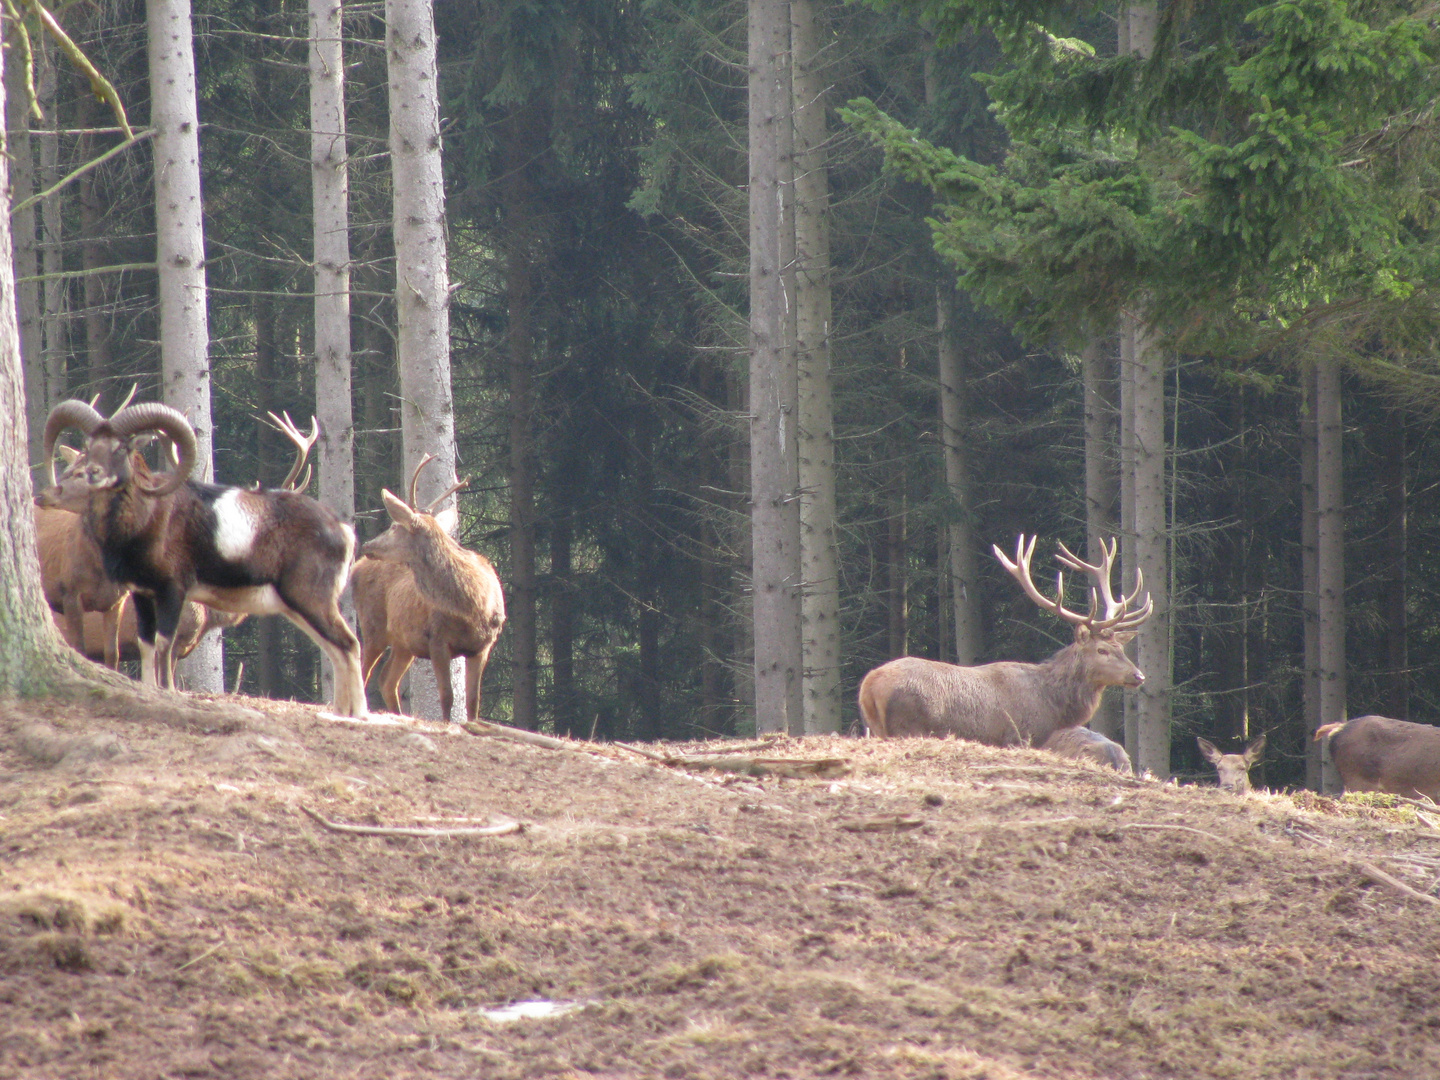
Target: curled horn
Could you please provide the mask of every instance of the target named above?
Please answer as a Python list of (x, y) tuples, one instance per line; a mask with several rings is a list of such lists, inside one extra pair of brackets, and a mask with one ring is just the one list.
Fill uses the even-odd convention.
[(78, 430), (87, 438), (104, 421), (104, 417), (86, 402), (74, 399), (59, 402), (52, 410), (47, 419), (44, 434), (44, 453), (49, 473), (50, 484), (54, 486), (57, 482), (54, 460), (54, 449), (57, 438), (64, 431), (72, 428)]
[(177, 409), (158, 403), (141, 403), (122, 410), (110, 419), (110, 425), (117, 437), (124, 438), (144, 431), (157, 431), (168, 437), (177, 449), (179, 459), (174, 471), (164, 477), (157, 485), (144, 487), (148, 494), (162, 496), (173, 492), (188, 478), (196, 463), (198, 452), (197, 440), (192, 427)]

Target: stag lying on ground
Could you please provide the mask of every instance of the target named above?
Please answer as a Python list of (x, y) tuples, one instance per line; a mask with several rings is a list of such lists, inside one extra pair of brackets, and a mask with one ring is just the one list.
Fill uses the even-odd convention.
[(416, 485), (421, 471), (432, 458), (427, 454), (412, 474), (408, 503), (383, 490), (381, 495), (392, 523), (384, 533), (366, 543), (352, 575), (356, 611), (362, 642), (362, 676), (366, 683), (387, 646), (391, 653), (382, 677), (381, 694), (389, 710), (400, 712), (398, 684), (416, 657), (430, 657), (435, 673), (443, 718), (451, 719), (454, 697), (449, 668), (453, 656), (466, 658), (466, 718), (479, 719), (482, 677), (486, 662), (506, 618), (499, 579), (489, 559), (461, 547), (451, 536), (459, 518), (453, 507), (435, 514), (435, 508), (468, 481), (461, 481), (423, 509), (416, 506)]
[(1329, 750), (1347, 792), (1384, 792), (1411, 798), (1427, 798), (1440, 802), (1440, 728), (1368, 714), (1345, 722), (1323, 725), (1313, 736), (1318, 741), (1329, 738)]
[(1085, 727), (1071, 727), (1056, 731), (1040, 747), (1064, 757), (1092, 761), (1129, 775), (1133, 775), (1133, 765), (1124, 747), (1097, 732)]
[[(1099, 565), (1086, 564), (1061, 544), (1059, 559), (1065, 566), (1088, 573), (1094, 581), (1089, 615), (1074, 613), (1063, 607), (1063, 573), (1057, 580), (1057, 599), (1045, 598), (1031, 581), (1030, 564), (1036, 540), (1020, 535), (1014, 563), (996, 546), (993, 552), (1035, 604), (1074, 625), (1074, 642), (1042, 663), (997, 662), (968, 668), (914, 657), (895, 659), (871, 671), (862, 682), (859, 695), (860, 712), (870, 735), (884, 737), (951, 735), (995, 746), (1042, 745), (1056, 731), (1089, 723), (1107, 686), (1137, 687), (1144, 681), (1141, 671), (1126, 657), (1123, 647), (1153, 608), (1148, 595), (1139, 609), (1129, 610), (1144, 585), (1138, 571), (1135, 592), (1118, 600), (1112, 596), (1110, 577), (1117, 545), (1100, 544), (1104, 555)], [(1097, 596), (1104, 602), (1104, 616), (1097, 614)]]
[(93, 658), (113, 669), (118, 667), (121, 607), (129, 589), (110, 580), (106, 574), (99, 548), (87, 534), (80, 515), (67, 510), (38, 506), (34, 510), (42, 585), (46, 599), (66, 637), (72, 643), (83, 638), (87, 613), (92, 613), (97, 627), (97, 655)]
[[(304, 495), (284, 490), (255, 491), (188, 480), (198, 455), (195, 434), (181, 413), (154, 402), (129, 406), (107, 419), (85, 402), (71, 399), (56, 406), (47, 421), (43, 442), (52, 485), (43, 495), (81, 513), (88, 533), (99, 547), (110, 579), (133, 588), (143, 680), (173, 687), (173, 643), (186, 598), (238, 614), (283, 614), (316, 642), (335, 668), (335, 711), (356, 717), (366, 712), (357, 640), (337, 607), (354, 555), (355, 533), (332, 511)], [(135, 451), (154, 432), (171, 439), (179, 460), (171, 473), (153, 474)], [(64, 486), (56, 482), (53, 456), (57, 436), (74, 427), (86, 438), (83, 458), (68, 469)]]
[[(186, 601), (172, 644), (172, 654), (177, 661), (188, 657), (207, 633), (235, 626), (244, 621), (247, 615), (220, 611), (192, 601)], [(106, 630), (100, 614), (86, 611), (83, 620), (83, 640), (74, 637), (66, 621), (59, 615), (55, 615), (55, 622), (68, 644), (91, 660), (99, 662), (104, 654)], [(134, 606), (129, 602), (127, 593), (118, 606), (118, 659), (122, 661), (137, 661), (141, 659)]]
[(1252, 790), (1248, 772), (1262, 755), (1265, 744), (1265, 736), (1261, 735), (1247, 746), (1243, 752), (1234, 754), (1223, 754), (1212, 742), (1197, 736), (1197, 742), (1203, 755), (1217, 770), (1219, 787), (1241, 795)]

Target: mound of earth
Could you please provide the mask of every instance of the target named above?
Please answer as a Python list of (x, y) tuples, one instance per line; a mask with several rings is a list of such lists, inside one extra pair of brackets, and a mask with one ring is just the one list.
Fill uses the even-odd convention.
[[(792, 759), (845, 759), (820, 779), (782, 779), (667, 766), (611, 745), (534, 746), (422, 724), (338, 723), (307, 707), (250, 699), (255, 719), (196, 726), (157, 715), (125, 722), (8, 703), (0, 717), (0, 1073), (21, 1078), (741, 1077), (1160, 1078), (1415, 1078), (1440, 1076), (1440, 828), (1424, 809), (1354, 807), (1313, 796), (1244, 796), (1138, 780), (1034, 751), (1002, 751), (953, 741), (775, 740), (760, 751), (716, 744), (664, 748), (695, 757), (720, 749)], [(432, 835), (367, 835), (331, 825), (432, 830)], [(476, 834), (511, 821), (524, 831)]]

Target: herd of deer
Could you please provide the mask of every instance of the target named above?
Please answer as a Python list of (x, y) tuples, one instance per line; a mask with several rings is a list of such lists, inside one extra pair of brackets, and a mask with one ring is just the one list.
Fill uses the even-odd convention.
[[(428, 656), (434, 664), (446, 716), (450, 714), (449, 667), (453, 655), (468, 659), (466, 716), (479, 716), (481, 673), (505, 620), (501, 585), (489, 560), (455, 543), (453, 512), (434, 511), (461, 483), (424, 508), (416, 506), (415, 487), (428, 455), (412, 474), (408, 502), (382, 492), (391, 527), (365, 545), (357, 563), (355, 532), (330, 509), (300, 492), (307, 477), (299, 479), (319, 429), (303, 435), (287, 417), (270, 419), (296, 445), (296, 462), (280, 488), (223, 486), (190, 480), (198, 456), (195, 432), (180, 412), (157, 403), (130, 404), (128, 399), (108, 419), (82, 400), (63, 401), (49, 414), (43, 438), (50, 483), (35, 499), (43, 588), (63, 634), (72, 645), (114, 667), (128, 655), (139, 655), (142, 683), (172, 688), (175, 660), (187, 654), (211, 627), (233, 625), (248, 615), (282, 614), (310, 637), (328, 658), (334, 671), (334, 710), (355, 718), (367, 713), (364, 686), (382, 654), (390, 650), (382, 694), (389, 709), (399, 712), (398, 683), (416, 656)], [(157, 436), (168, 441), (174, 461), (170, 471), (152, 472), (140, 451)], [(57, 477), (54, 460), (57, 438), (72, 428), (84, 437), (83, 449), (65, 451), (66, 469)], [(352, 574), (363, 649), (338, 606)]]
[[(333, 511), (301, 493), (310, 474), (301, 475), (319, 431), (303, 435), (287, 416), (270, 419), (296, 446), (296, 462), (279, 488), (222, 486), (190, 480), (197, 454), (195, 433), (180, 412), (156, 403), (130, 405), (129, 398), (107, 419), (82, 400), (62, 401), (48, 417), (43, 440), (50, 484), (36, 499), (42, 580), (57, 623), (71, 645), (110, 666), (138, 655), (144, 683), (173, 687), (173, 667), (210, 629), (235, 624), (248, 615), (282, 614), (315, 641), (334, 667), (334, 710), (353, 717), (366, 714), (365, 684), (388, 649), (380, 694), (390, 710), (400, 712), (398, 683), (417, 657), (429, 657), (435, 668), (443, 715), (451, 716), (450, 660), (459, 655), (467, 659), (466, 716), (478, 719), (484, 666), (506, 619), (500, 582), (489, 560), (455, 542), (456, 510), (436, 510), (464, 481), (420, 509), (415, 487), (428, 455), (411, 475), (408, 501), (381, 492), (391, 525), (355, 558), (356, 534)], [(1123, 649), (1153, 608), (1138, 573), (1134, 591), (1116, 598), (1110, 585), (1117, 544), (1100, 542), (1101, 560), (1089, 564), (1059, 544), (1060, 564), (1092, 579), (1088, 614), (1065, 608), (1063, 570), (1051, 600), (1034, 585), (1030, 566), (1037, 539), (1020, 536), (1013, 561), (995, 546), (994, 554), (1033, 602), (1073, 627), (1074, 642), (1041, 663), (1000, 662), (966, 667), (906, 656), (874, 668), (861, 683), (858, 705), (869, 736), (951, 736), (996, 746), (1034, 746), (1131, 772), (1126, 750), (1088, 727), (1107, 686), (1140, 687), (1145, 677)], [(1347, 789), (1440, 799), (1440, 728), (1372, 715), (1319, 728)], [(1239, 754), (1223, 754), (1204, 738), (1198, 744), (1228, 791), (1249, 791), (1249, 771), (1263, 752), (1263, 735)], [(152, 472), (140, 450), (157, 436), (169, 441), (175, 459), (169, 472)], [(58, 436), (71, 428), (83, 435), (84, 449), (60, 448), (68, 463), (57, 477), (54, 460)], [(361, 639), (347, 625), (338, 605), (351, 582)]]

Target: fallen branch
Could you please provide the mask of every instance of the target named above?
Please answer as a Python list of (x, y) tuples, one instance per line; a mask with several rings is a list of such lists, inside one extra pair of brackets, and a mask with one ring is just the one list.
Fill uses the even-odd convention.
[[(477, 720), (465, 722), (462, 726), (472, 735), (496, 737), (549, 749), (582, 751), (582, 747), (574, 742), (487, 721)], [(583, 747), (584, 752), (589, 752), (589, 747)]]
[(339, 833), (357, 835), (430, 838), (468, 836), (495, 836), (523, 832), (526, 826), (519, 822), (506, 822), (499, 825), (481, 827), (444, 829), (366, 826), (332, 822), (302, 804), (300, 810), (328, 830)]
[(906, 831), (923, 826), (923, 819), (898, 815), (890, 815), (841, 823), (839, 827), (845, 831), (860, 833)]
[(1440, 906), (1440, 900), (1433, 896), (1420, 892), (1383, 871), (1372, 864), (1361, 860), (1351, 860), (1364, 876), (1373, 881), (1390, 887), (1413, 899), (1419, 900), (1434, 906)]
[(739, 755), (721, 756), (689, 756), (655, 752), (616, 742), (618, 747), (672, 768), (719, 771), (752, 776), (771, 776), (796, 779), (818, 778), (831, 779), (849, 775), (851, 764), (843, 758), (800, 759), (757, 757)]

